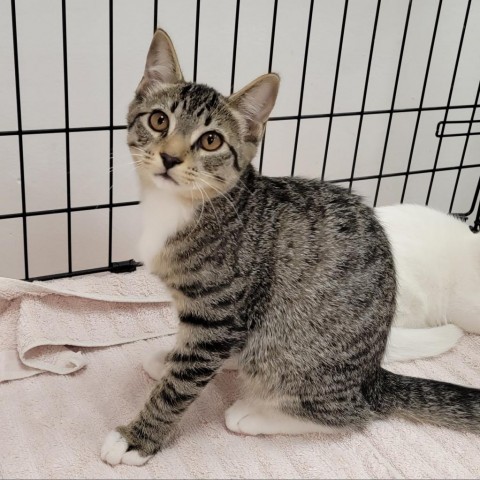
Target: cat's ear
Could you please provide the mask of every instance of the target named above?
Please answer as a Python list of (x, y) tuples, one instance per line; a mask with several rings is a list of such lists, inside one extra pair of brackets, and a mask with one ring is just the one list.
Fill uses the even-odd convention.
[(183, 76), (172, 41), (166, 32), (159, 28), (155, 33), (152, 40), (147, 56), (144, 75), (137, 89), (137, 93), (150, 84), (155, 82), (166, 83), (177, 83), (183, 81)]
[(247, 120), (250, 134), (259, 139), (263, 133), (264, 125), (268, 118), (274, 106), (277, 96), (279, 87), (280, 79), (278, 75), (273, 73), (269, 73), (258, 78), (239, 91), (230, 96), (228, 99), (229, 104), (239, 111)]

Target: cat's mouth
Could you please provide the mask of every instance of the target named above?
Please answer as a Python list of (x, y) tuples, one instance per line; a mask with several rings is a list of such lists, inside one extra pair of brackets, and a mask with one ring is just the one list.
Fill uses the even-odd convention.
[(165, 172), (161, 173), (157, 173), (153, 174), (157, 177), (160, 177), (166, 180), (167, 181), (175, 183), (177, 186), (178, 184), (178, 182), (173, 179), (168, 173), (169, 172)]

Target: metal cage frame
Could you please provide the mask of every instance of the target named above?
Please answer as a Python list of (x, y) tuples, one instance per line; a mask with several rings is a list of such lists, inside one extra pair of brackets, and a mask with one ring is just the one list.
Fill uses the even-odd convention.
[[(67, 44), (66, 0), (62, 0), (63, 63), (65, 106), (65, 128), (26, 130), (22, 128), (22, 115), (17, 35), (16, 2), (11, 0), (11, 16), (18, 129), (13, 131), (0, 131), (0, 136), (18, 136), (22, 212), (0, 215), (0, 221), (4, 219), (21, 218), (23, 222), (23, 248), (25, 271), (24, 280), (43, 280), (108, 271), (115, 272), (132, 271), (140, 264), (134, 260), (112, 263), (112, 209), (135, 205), (140, 202), (113, 202), (113, 131), (126, 129), (126, 125), (115, 125), (113, 119), (113, 21), (114, 1), (109, 0), (109, 65), (110, 113), (108, 125), (79, 128), (70, 128), (69, 123), (69, 106)], [(437, 172), (451, 170), (457, 171), (456, 179), (450, 203), (450, 214), (453, 207), (461, 172), (465, 169), (480, 167), (480, 162), (470, 165), (463, 165), (470, 136), (480, 134), (474, 130), (479, 121), (474, 119), (479, 104), (480, 82), (473, 103), (468, 105), (452, 105), (451, 101), (472, 0), (468, 0), (446, 105), (427, 107), (423, 105), (443, 0), (439, 0), (424, 77), (420, 100), (418, 107), (399, 109), (395, 108), (397, 92), (413, 0), (409, 1), (403, 29), (403, 33), (390, 108), (385, 110), (365, 110), (369, 81), (370, 71), (375, 43), (381, 0), (377, 0), (361, 107), (359, 111), (335, 112), (336, 95), (349, 0), (344, 0), (343, 14), (330, 111), (313, 115), (302, 115), (304, 90), (307, 67), (314, 0), (310, 0), (310, 4), (298, 109), (297, 115), (271, 117), (268, 122), (296, 120), (296, 127), (291, 170), (291, 175), (295, 174), (298, 141), (301, 121), (310, 118), (328, 118), (328, 127), (322, 169), (318, 174), (323, 180), (328, 159), (332, 120), (340, 116), (359, 116), (359, 121), (351, 172), (348, 178), (331, 180), (335, 183), (348, 182), (350, 189), (355, 181), (372, 179), (377, 181), (374, 203), (376, 205), (382, 179), (389, 177), (405, 176), (400, 202), (403, 202), (409, 177), (418, 174), (431, 174), (426, 203), (428, 205), (434, 179)], [(23, 136), (50, 133), (65, 133), (67, 204), (65, 208), (35, 211), (26, 211)], [(78, 207), (71, 207), (70, 180), (70, 132), (109, 131), (110, 170), (109, 183), (110, 190), (108, 203)], [(27, 217), (60, 213), (67, 213), (68, 245), (68, 272), (34, 278), (29, 275)], [(97, 209), (109, 209), (109, 241), (107, 266), (77, 271), (72, 270), (72, 246), (71, 213)], [(358, 149), (365, 115), (389, 114), (380, 167), (377, 175), (355, 176)], [(413, 111), (416, 115), (414, 131), (406, 171), (383, 173), (393, 114)], [(412, 170), (411, 165), (421, 116), (423, 112), (433, 110), (444, 111), (443, 121), (438, 124), (436, 134), (438, 142), (433, 169)], [(461, 158), (455, 167), (438, 167), (438, 160), (444, 137), (464, 135), (465, 139)], [(233, 89), (235, 77), (240, 0), (236, 0), (235, 25), (231, 74), (231, 93)], [(199, 29), (201, 13), (201, 0), (196, 0), (196, 18), (194, 68), (193, 81), (197, 79)], [(268, 71), (272, 70), (278, 0), (274, 0)], [(472, 109), (471, 119), (464, 121), (448, 121), (448, 112), (454, 109)], [(480, 178), (469, 211), (454, 214), (465, 220), (472, 214), (477, 206), (480, 192)], [(464, 124), (464, 132), (446, 134), (446, 127), (451, 124)], [(477, 233), (480, 229), (480, 204), (471, 230)], [(157, 27), (158, 0), (153, 0), (153, 30)], [(264, 138), (260, 148), (260, 173), (262, 170), (264, 156)]]

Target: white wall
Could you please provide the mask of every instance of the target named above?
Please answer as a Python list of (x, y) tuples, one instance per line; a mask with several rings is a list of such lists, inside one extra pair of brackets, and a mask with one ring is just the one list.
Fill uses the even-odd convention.
[[(61, 0), (16, 0), (22, 122), (24, 130), (65, 128), (65, 114)], [(109, 126), (109, 0), (66, 0), (67, 25), (69, 118), (70, 127)], [(113, 119), (115, 125), (124, 125), (127, 106), (142, 71), (153, 28), (153, 0), (113, 0)], [(344, 3), (339, 0), (315, 0), (302, 111), (305, 115), (330, 113)], [(273, 70), (281, 73), (282, 87), (273, 116), (296, 116), (298, 112), (310, 0), (278, 0)], [(63, 208), (67, 206), (65, 133), (49, 133), (23, 136), (27, 211)], [(377, 0), (349, 0), (334, 112), (360, 111)], [(226, 94), (230, 91), (236, 0), (201, 0), (197, 80), (210, 84)], [(70, 133), (71, 203), (73, 207), (109, 203), (109, 131)], [(382, 0), (365, 110), (390, 110), (408, 0)], [(439, 0), (413, 0), (394, 109), (418, 108)], [(235, 85), (236, 90), (268, 69), (274, 0), (240, 0)], [(423, 106), (443, 106), (447, 101), (467, 0), (444, 0)], [(67, 271), (67, 214), (28, 217), (27, 222), (30, 277)], [(74, 270), (105, 266), (108, 261), (108, 209), (72, 213), (72, 265)], [(194, 60), (196, 0), (158, 0), (158, 23), (172, 35), (186, 78), (193, 78)], [(480, 77), (480, 0), (472, 0), (463, 48), (451, 101), (452, 105), (473, 105)], [(0, 0), (0, 131), (17, 130), (17, 123), (10, 0)], [(332, 180), (350, 177), (360, 116), (340, 116), (332, 120), (325, 179)], [(316, 177), (322, 172), (329, 118), (302, 119), (300, 126), (295, 174)], [(271, 121), (267, 128), (263, 173), (270, 175), (290, 175), (297, 120)], [(22, 212), (17, 136), (0, 136), (0, 215)], [(389, 118), (388, 114), (364, 115), (355, 171), (355, 177), (378, 175)], [(417, 113), (406, 111), (392, 116), (383, 172), (389, 174), (406, 171)], [(22, 218), (0, 220), (0, 276), (24, 277)], [(113, 209), (113, 261), (136, 257), (135, 244), (138, 233), (138, 206)], [(124, 140), (125, 130), (114, 131), (114, 203), (138, 200), (136, 181)], [(445, 111), (422, 112), (410, 170), (432, 169), (439, 140), (433, 134)], [(448, 211), (457, 170), (436, 173), (429, 205)], [(479, 168), (463, 169), (453, 211), (462, 212), (469, 208), (480, 172)], [(444, 138), (437, 167), (458, 166), (467, 137)], [(401, 176), (382, 179), (377, 203), (387, 204), (399, 202), (405, 178)], [(405, 201), (425, 203), (431, 173), (409, 176)], [(465, 165), (480, 164), (480, 136), (471, 136), (464, 160)], [(354, 181), (354, 189), (372, 201), (377, 187), (377, 179)], [(469, 120), (472, 108), (450, 110), (448, 120)]]

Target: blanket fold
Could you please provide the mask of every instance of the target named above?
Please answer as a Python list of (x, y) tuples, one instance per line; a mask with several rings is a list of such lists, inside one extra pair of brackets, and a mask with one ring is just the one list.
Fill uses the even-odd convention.
[(44, 372), (63, 374), (72, 373), (84, 367), (87, 362), (78, 347), (105, 347), (176, 333), (176, 317), (170, 304), (171, 299), (166, 289), (156, 277), (149, 275), (143, 268), (129, 274), (86, 276), (52, 281), (30, 283), (7, 278), (0, 278), (0, 382), (28, 377)]

